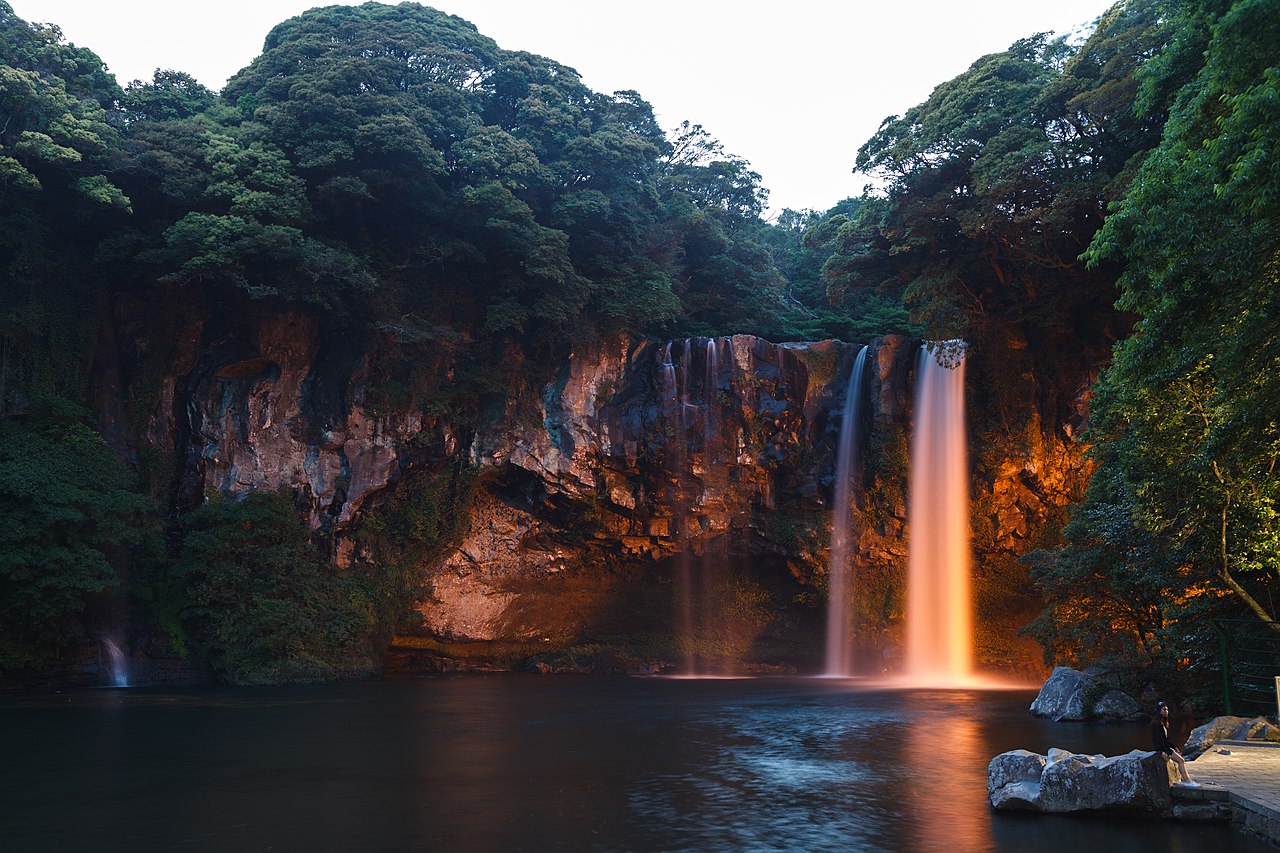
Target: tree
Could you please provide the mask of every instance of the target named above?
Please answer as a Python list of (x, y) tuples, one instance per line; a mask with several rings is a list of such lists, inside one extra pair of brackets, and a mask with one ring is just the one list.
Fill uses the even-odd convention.
[(119, 138), (111, 109), (121, 92), (96, 54), (66, 43), (56, 26), (29, 24), (17, 18), (8, 4), (0, 0), (0, 415), (24, 408), (33, 396), (61, 396), (80, 400), (96, 322), (95, 271), (88, 262), (95, 241), (129, 212), (130, 201), (115, 181)]
[(1131, 115), (1123, 93), (1135, 91), (1142, 57), (1166, 41), (1171, 28), (1155, 0), (1118, 5), (1080, 48), (1042, 35), (1018, 41), (1006, 51), (980, 58), (965, 73), (937, 87), (926, 102), (886, 121), (858, 155), (858, 168), (879, 175), (886, 190), (866, 198), (856, 218), (837, 232), (836, 245), (824, 273), (835, 295), (870, 288), (899, 294), (931, 339), (964, 338), (971, 343), (973, 373), (987, 421), (976, 424), (981, 431), (1018, 435), (1038, 410), (1046, 423), (1062, 423), (1072, 416), (1075, 395), (1091, 370), (1105, 360), (1109, 346), (1126, 328), (1126, 319), (1112, 308), (1117, 269), (1108, 263), (1087, 268), (1078, 258), (1102, 223), (1106, 204), (1122, 190), (1129, 163), (1154, 138)]
[(358, 578), (338, 574), (311, 546), (306, 529), (287, 491), (249, 496), (237, 504), (216, 496), (184, 520), (185, 535), (175, 568), (185, 584), (187, 602), (181, 615), (198, 650), (208, 659), (220, 676), (234, 683), (323, 680), (368, 667), (369, 650), (362, 646), (374, 629), (372, 605)]
[(55, 187), (70, 186), (82, 197), (98, 204), (128, 209), (129, 201), (105, 173), (117, 134), (108, 121), (104, 105), (120, 95), (119, 89), (94, 53), (65, 44), (57, 27), (26, 24), (15, 16), (9, 4), (0, 0), (0, 200), (13, 205), (12, 194), (38, 191), (51, 182)]
[[(1098, 588), (1120, 597), (1138, 577), (1151, 588), (1165, 589), (1160, 656), (1166, 664), (1213, 665), (1215, 646), (1203, 629), (1206, 616), (1249, 617), (1276, 623), (1280, 580), (1277, 458), (1280, 444), (1275, 418), (1280, 392), (1275, 366), (1280, 360), (1280, 301), (1280, 155), (1272, 131), (1280, 119), (1280, 25), (1269, 2), (1195, 2), (1178, 9), (1179, 38), (1149, 63), (1139, 103), (1149, 109), (1166, 92), (1171, 102), (1160, 143), (1143, 162), (1127, 192), (1096, 237), (1087, 255), (1093, 264), (1123, 262), (1121, 306), (1140, 317), (1132, 336), (1117, 345), (1114, 360), (1099, 381), (1093, 434), (1102, 482), (1126, 484), (1123, 505), (1091, 492), (1072, 525), (1069, 545), (1059, 556), (1070, 578), (1088, 572), (1099, 578)], [(1059, 598), (1073, 608), (1078, 598), (1067, 583)], [(1061, 620), (1045, 618), (1046, 627), (1062, 632)], [(1125, 548), (1130, 541), (1152, 542), (1153, 548)]]
[(213, 107), (217, 96), (190, 75), (176, 70), (156, 69), (151, 83), (135, 80), (126, 87), (122, 101), (127, 121), (173, 121), (191, 118)]
[(153, 504), (136, 490), (134, 478), (97, 433), (86, 424), (88, 413), (58, 398), (37, 399), (22, 419), (0, 418), (0, 669), (7, 670), (45, 661), (63, 649), (72, 648), (87, 636), (86, 614), (93, 602), (121, 584), (121, 573), (132, 551), (147, 550), (155, 533)]
[(460, 19), (409, 3), (394, 7), (368, 5), (314, 10), (277, 26), (268, 37), (264, 54), (229, 83), (224, 95), (238, 109), (247, 132), (280, 148), (304, 182), (316, 218), (307, 233), (329, 244), (343, 243), (380, 273), (389, 314), (432, 316), (457, 329), (483, 327), (485, 337), (553, 348), (598, 328), (641, 327), (666, 320), (676, 308), (669, 274), (649, 240), (660, 213), (655, 184), (657, 158), (665, 143), (648, 107), (633, 91), (605, 97), (584, 88), (575, 72), (540, 56), (503, 50)]

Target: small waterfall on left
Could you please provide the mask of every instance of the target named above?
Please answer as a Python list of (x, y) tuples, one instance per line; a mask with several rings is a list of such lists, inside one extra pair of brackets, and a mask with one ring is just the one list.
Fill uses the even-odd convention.
[(129, 687), (128, 659), (118, 642), (110, 637), (102, 636), (100, 640), (102, 648), (106, 655), (107, 670), (111, 686), (120, 687)]
[(852, 619), (852, 568), (850, 564), (851, 505), (856, 483), (861, 480), (861, 399), (863, 395), (863, 378), (869, 346), (863, 346), (856, 356), (847, 385), (837, 453), (837, 467), (834, 487), (832, 532), (828, 572), (828, 606), (824, 674), (828, 676), (852, 676), (854, 665)]

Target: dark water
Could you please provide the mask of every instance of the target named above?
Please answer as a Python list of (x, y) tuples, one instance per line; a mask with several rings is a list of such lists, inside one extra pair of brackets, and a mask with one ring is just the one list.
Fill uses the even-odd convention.
[(992, 814), (986, 802), (985, 770), (991, 756), (1014, 747), (1044, 752), (1051, 746), (1112, 754), (1147, 745), (1145, 727), (1051, 724), (1025, 715), (1032, 693), (858, 690), (847, 682), (791, 679), (718, 681), (501, 675), (287, 689), (103, 690), (0, 699), (0, 851), (218, 850), (593, 851), (886, 850), (1243, 851), (1268, 850), (1227, 828), (1157, 822)]

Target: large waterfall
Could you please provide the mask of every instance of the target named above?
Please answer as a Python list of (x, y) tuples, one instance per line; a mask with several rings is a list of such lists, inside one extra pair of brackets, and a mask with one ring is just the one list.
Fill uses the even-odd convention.
[[(970, 558), (963, 344), (949, 342), (920, 349), (915, 393), (915, 424), (911, 441), (911, 461), (908, 485), (908, 528), (907, 675), (912, 681), (933, 686), (954, 686), (972, 682), (972, 638), (969, 582)], [(948, 356), (944, 365), (939, 356)]]
[(856, 357), (846, 388), (844, 410), (837, 451), (837, 467), (834, 487), (832, 532), (828, 571), (828, 606), (824, 673), (829, 676), (852, 675), (854, 666), (852, 643), (852, 569), (850, 563), (851, 507), (856, 483), (861, 481), (861, 407), (863, 376), (869, 347), (863, 346)]

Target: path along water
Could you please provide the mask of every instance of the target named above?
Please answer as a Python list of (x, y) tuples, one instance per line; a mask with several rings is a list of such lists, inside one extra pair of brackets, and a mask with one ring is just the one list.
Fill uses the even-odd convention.
[(1204, 786), (1198, 790), (1174, 789), (1176, 801), (1188, 802), (1224, 800), (1231, 803), (1235, 811), (1234, 820), (1280, 846), (1280, 744), (1254, 742), (1222, 741), (1187, 765), (1195, 780)]

